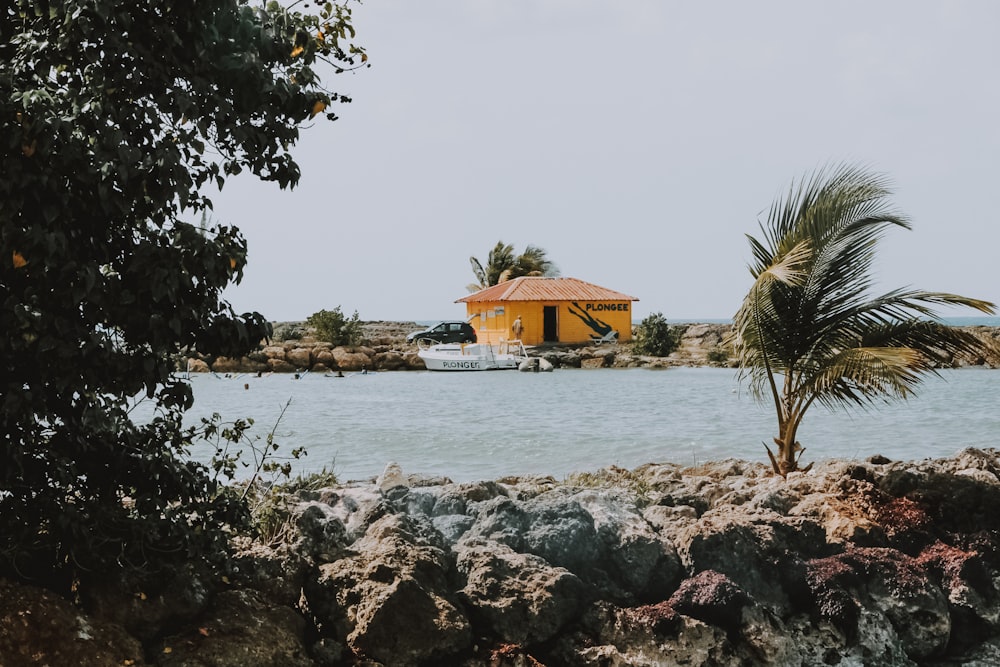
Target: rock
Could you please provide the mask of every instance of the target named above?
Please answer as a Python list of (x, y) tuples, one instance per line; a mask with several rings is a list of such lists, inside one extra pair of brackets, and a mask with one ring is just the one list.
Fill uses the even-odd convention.
[(809, 520), (784, 517), (772, 512), (758, 512), (748, 516), (734, 509), (715, 508), (689, 526), (678, 536), (676, 545), (682, 564), (692, 575), (708, 570), (724, 575), (755, 599), (780, 614), (787, 613), (793, 605), (788, 593), (796, 588), (795, 577), (802, 569), (802, 560), (830, 554), (825, 538), (825, 533), (819, 525)]
[(308, 370), (312, 364), (312, 356), (310, 348), (296, 347), (287, 350), (285, 354), (285, 360), (290, 364), (300, 370)]
[(283, 359), (273, 358), (269, 358), (267, 362), (269, 370), (272, 372), (281, 373), (292, 373), (301, 370)]
[(519, 644), (531, 644), (549, 640), (580, 614), (586, 588), (580, 579), (565, 569), (551, 566), (542, 558), (528, 554), (518, 553), (506, 546), (481, 540), (469, 540), (460, 544), (457, 550), (457, 569), (464, 577), (464, 585), (458, 594), (487, 633), (504, 641)]
[(583, 491), (572, 497), (592, 517), (601, 547), (601, 555), (595, 567), (609, 574), (614, 582), (633, 600), (654, 601), (663, 599), (677, 586), (682, 574), (680, 560), (672, 544), (664, 542), (624, 494), (607, 491)]
[(692, 617), (723, 629), (731, 636), (737, 635), (740, 630), (744, 608), (753, 604), (753, 599), (743, 590), (725, 575), (711, 570), (705, 570), (684, 581), (667, 602), (670, 607), (680, 613)]
[(265, 346), (262, 350), (263, 354), (269, 359), (285, 360), (286, 351), (284, 346), (270, 345), (272, 346)]
[(382, 474), (376, 482), (376, 486), (384, 496), (395, 489), (407, 490), (409, 486), (407, 479), (398, 463), (391, 462), (386, 465)]
[(311, 568), (310, 560), (290, 545), (282, 545), (272, 548), (246, 538), (236, 538), (236, 546), (233, 580), (241, 585), (259, 592), (267, 599), (277, 604), (293, 607), (298, 604), (306, 577)]
[(210, 367), (204, 360), (195, 358), (189, 358), (186, 365), (186, 369), (188, 372), (199, 373), (206, 373), (211, 371)]
[(111, 577), (95, 576), (82, 581), (80, 590), (83, 606), (93, 616), (119, 625), (141, 640), (146, 641), (162, 634), (166, 628), (174, 627), (188, 619), (197, 617), (209, 604), (218, 587), (223, 585), (221, 578), (196, 561), (173, 569), (154, 572), (124, 570)]
[(891, 629), (886, 648), (898, 642), (909, 658), (918, 661), (941, 653), (947, 645), (952, 628), (946, 597), (923, 573), (915, 560), (892, 548), (856, 548), (830, 557), (811, 560), (806, 565), (806, 578), (817, 612), (839, 628), (851, 639), (865, 635), (866, 625), (871, 624)]
[(312, 357), (314, 361), (314, 365), (322, 365), (329, 369), (338, 370), (338, 368), (335, 357), (332, 351), (329, 347), (314, 347), (312, 350)]
[(575, 572), (589, 568), (597, 554), (597, 536), (592, 517), (575, 501), (558, 495), (552, 496), (544, 495), (525, 502), (520, 502), (505, 498), (497, 498), (483, 504), (475, 523), (469, 532), (469, 537), (478, 537), (488, 541), (495, 541), (508, 546), (516, 551), (531, 553), (542, 557), (552, 565), (563, 567)]
[(241, 371), (246, 365), (246, 361), (242, 359), (235, 359), (223, 356), (219, 356), (212, 362), (211, 370), (217, 373), (233, 373)]
[[(233, 570), (225, 577), (190, 566), (145, 577), (121, 572), (100, 580), (88, 574), (78, 582), (83, 611), (41, 591), (6, 582), (0, 590), (0, 664), (17, 666), (25, 646), (55, 664), (72, 650), (97, 664), (141, 663), (200, 665), (254, 664), (381, 665), (693, 665), (723, 667), (767, 664), (812, 667), (987, 665), (1000, 653), (1000, 457), (995, 449), (969, 450), (939, 461), (828, 461), (782, 480), (760, 464), (730, 459), (687, 468), (671, 464), (648, 464), (632, 470), (610, 467), (559, 481), (549, 476), (527, 476), (455, 485), (445, 477), (410, 475), (391, 463), (378, 479), (275, 493), (273, 511), (260, 513), (266, 544), (240, 535)], [(101, 640), (79, 645), (79, 632)]]
[(557, 644), (556, 652), (559, 664), (593, 667), (657, 667), (682, 664), (697, 667), (731, 667), (754, 663), (741, 661), (724, 631), (690, 617), (681, 616), (665, 602), (631, 608), (619, 608), (600, 602), (587, 612), (582, 624), (587, 632), (581, 637), (567, 637)]
[(407, 368), (409, 364), (403, 354), (395, 351), (383, 351), (375, 354), (373, 360), (374, 367), (383, 370), (402, 370)]
[(447, 554), (425, 534), (429, 531), (418, 522), (396, 515), (390, 515), (373, 522), (366, 535), (351, 546), (355, 555), (320, 566), (319, 576), (313, 581), (308, 581), (304, 591), (310, 612), (323, 636), (335, 639), (345, 637), (347, 647), (357, 656), (366, 656), (387, 665), (417, 665), (458, 652), (470, 646), (472, 637), (469, 622), (450, 593), (448, 585), (449, 560)]
[(949, 639), (949, 650), (965, 651), (991, 639), (1000, 628), (1000, 594), (985, 559), (976, 551), (968, 551), (938, 542), (923, 551), (917, 558), (917, 562), (933, 581), (938, 582), (948, 601), (949, 613), (952, 620), (952, 633)]
[(142, 645), (118, 624), (95, 618), (83, 612), (64, 599), (46, 590), (0, 579), (0, 663), (6, 667), (37, 665), (144, 665)]
[(371, 356), (362, 348), (348, 348), (340, 346), (341, 347), (335, 347), (332, 351), (337, 368), (344, 370), (357, 371), (364, 369), (373, 369), (374, 365)]
[(316, 664), (309, 656), (304, 642), (305, 620), (291, 607), (271, 603), (258, 592), (245, 590), (233, 590), (220, 593), (206, 615), (180, 633), (169, 636), (162, 640), (162, 647), (156, 660), (158, 667), (245, 667), (251, 665), (258, 667), (312, 667)]
[(312, 502), (299, 505), (296, 511), (298, 515), (296, 520), (299, 539), (292, 545), (297, 552), (314, 562), (332, 561), (347, 549), (348, 541), (346, 528), (328, 504), (320, 502)]

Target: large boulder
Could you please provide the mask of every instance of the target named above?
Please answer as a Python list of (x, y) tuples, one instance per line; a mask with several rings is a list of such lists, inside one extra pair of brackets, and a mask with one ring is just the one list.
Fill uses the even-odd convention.
[[(816, 613), (840, 629), (848, 639), (868, 643), (882, 635), (883, 650), (888, 651), (897, 646), (903, 649), (910, 659), (919, 661), (942, 653), (947, 646), (952, 629), (947, 598), (925, 573), (914, 559), (896, 550), (887, 548), (857, 548), (829, 557), (810, 560), (806, 565), (806, 581), (811, 592)], [(871, 627), (882, 629), (872, 633)]]
[(403, 370), (408, 368), (408, 363), (403, 354), (395, 351), (385, 351), (374, 354), (373, 362), (375, 367), (380, 370)]
[(577, 577), (564, 568), (554, 567), (540, 557), (516, 552), (505, 545), (479, 540), (468, 540), (457, 547), (457, 569), (464, 579), (464, 585), (458, 594), (482, 629), (504, 641), (519, 644), (532, 644), (549, 640), (580, 614), (586, 586)]
[(329, 347), (316, 347), (311, 351), (315, 366), (320, 364), (329, 369), (337, 369), (336, 359), (332, 351)]
[(655, 602), (666, 598), (679, 582), (682, 570), (676, 549), (661, 538), (638, 510), (634, 498), (625, 493), (605, 490), (588, 490), (576, 494), (572, 497), (592, 518), (601, 549), (595, 567), (606, 573), (625, 595), (622, 599)]
[(219, 594), (206, 614), (180, 632), (164, 638), (155, 664), (159, 667), (310, 667), (316, 665), (308, 653), (304, 638), (306, 623), (302, 616), (293, 608), (272, 602), (254, 590), (231, 590)]
[(723, 630), (692, 618), (680, 615), (665, 602), (622, 609), (606, 603), (594, 604), (585, 614), (581, 624), (585, 631), (578, 636), (563, 636), (557, 643), (554, 651), (560, 664), (588, 667), (659, 667), (667, 665), (687, 665), (693, 667), (734, 667), (752, 664), (736, 651)]
[(0, 578), (0, 665), (11, 667), (34, 665), (144, 665), (142, 645), (118, 624), (98, 619), (83, 612), (68, 601), (44, 589), (26, 586)]
[(280, 345), (269, 345), (271, 346), (266, 346), (262, 349), (262, 353), (269, 359), (276, 359), (283, 360), (285, 359), (286, 351), (285, 347)]
[(504, 497), (491, 500), (481, 506), (475, 523), (468, 533), (470, 537), (499, 542), (519, 552), (531, 553), (543, 558), (552, 565), (563, 567), (577, 573), (591, 569), (598, 552), (598, 541), (593, 519), (575, 500), (558, 494), (548, 494), (523, 502)]
[(825, 541), (825, 531), (813, 521), (795, 517), (784, 517), (773, 512), (764, 511), (747, 514), (735, 508), (712, 509), (678, 535), (676, 546), (682, 563), (690, 574), (709, 570), (725, 575), (755, 599), (780, 614), (786, 613), (794, 606), (788, 592), (796, 589), (796, 580), (801, 577), (803, 559), (828, 555), (830, 551)]
[(310, 368), (313, 362), (311, 349), (303, 347), (295, 347), (287, 350), (285, 354), (285, 360), (292, 365), (301, 370), (306, 370)]
[(245, 368), (246, 364), (245, 359), (236, 359), (229, 357), (219, 356), (212, 362), (211, 370), (217, 373), (235, 373), (240, 372)]
[(339, 346), (332, 350), (337, 369), (356, 371), (364, 369), (372, 370), (374, 367), (372, 356), (373, 351), (366, 348), (351, 348)]
[(219, 576), (196, 560), (182, 567), (149, 572), (125, 569), (113, 577), (103, 576), (88, 577), (81, 582), (80, 591), (83, 607), (94, 616), (119, 625), (141, 640), (146, 641), (161, 635), (167, 630), (199, 616), (209, 605), (213, 596), (224, 583)]
[(186, 367), (184, 370), (195, 373), (206, 373), (211, 371), (211, 369), (207, 362), (201, 359), (193, 358), (189, 358), (186, 362)]
[(267, 364), (270, 372), (283, 373), (291, 373), (300, 369), (287, 361), (283, 358), (269, 358)]
[(406, 666), (423, 664), (438, 658), (454, 654), (470, 646), (472, 638), (469, 621), (450, 592), (448, 582), (449, 556), (441, 547), (429, 525), (403, 516), (388, 514), (372, 523), (364, 537), (350, 547), (354, 555), (320, 566), (317, 579), (307, 582), (304, 591), (309, 610), (322, 635), (344, 641), (354, 655), (367, 657), (388, 665)]

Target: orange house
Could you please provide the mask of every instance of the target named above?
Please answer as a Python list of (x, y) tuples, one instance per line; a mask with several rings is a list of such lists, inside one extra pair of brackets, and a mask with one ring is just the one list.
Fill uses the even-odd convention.
[(538, 345), (544, 343), (581, 343), (616, 340), (623, 341), (631, 340), (632, 320), (632, 302), (638, 298), (573, 278), (520, 277), (479, 291), (455, 301), (466, 304), (468, 319), (476, 330), (479, 342), (492, 343), (519, 338), (527, 345)]

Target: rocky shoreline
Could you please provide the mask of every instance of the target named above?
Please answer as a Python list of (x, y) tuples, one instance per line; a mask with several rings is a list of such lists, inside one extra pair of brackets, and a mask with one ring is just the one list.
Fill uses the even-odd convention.
[(1000, 451), (967, 449), (947, 459), (915, 461), (830, 461), (782, 480), (761, 464), (730, 459), (697, 467), (653, 463), (631, 470), (608, 468), (558, 481), (544, 476), (463, 483), (408, 474), (391, 464), (378, 479), (348, 484), (309, 483), (274, 493), (260, 540), (240, 538), (236, 570), (221, 578), (192, 567), (169, 576), (127, 577), (81, 587), (79, 605), (20, 583), (0, 580), (0, 662), (6, 667), (31, 664), (198, 666), (213, 667), (349, 665), (503, 667), (571, 665), (592, 666), (951, 666), (1000, 665)]
[[(425, 370), (425, 365), (417, 355), (416, 345), (406, 343), (406, 335), (423, 327), (413, 322), (378, 321), (363, 323), (363, 344), (356, 346), (337, 346), (316, 340), (309, 336), (303, 323), (283, 323), (275, 328), (302, 332), (301, 337), (280, 341), (275, 340), (262, 343), (256, 352), (239, 359), (194, 354), (178, 359), (178, 371), (232, 373), (359, 371), (363, 368), (382, 371), (399, 370)], [(725, 324), (682, 324), (679, 348), (667, 358), (636, 355), (630, 343), (594, 345), (543, 345), (529, 349), (529, 355), (544, 358), (556, 368), (665, 368), (679, 366), (727, 366), (732, 364), (731, 350), (724, 341), (732, 326)], [(995, 368), (1000, 367), (1000, 327), (963, 327), (988, 341), (990, 351), (985, 357), (953, 359), (952, 366), (985, 365)]]

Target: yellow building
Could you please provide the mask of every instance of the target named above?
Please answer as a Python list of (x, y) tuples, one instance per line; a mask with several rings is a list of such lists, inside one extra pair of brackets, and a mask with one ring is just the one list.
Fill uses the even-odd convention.
[(545, 343), (581, 343), (614, 340), (626, 341), (631, 339), (632, 321), (631, 302), (639, 300), (634, 297), (573, 278), (520, 277), (485, 289), (457, 300), (466, 304), (468, 319), (476, 330), (479, 342), (491, 343), (520, 338), (526, 346)]

